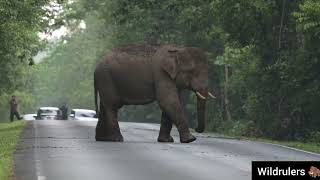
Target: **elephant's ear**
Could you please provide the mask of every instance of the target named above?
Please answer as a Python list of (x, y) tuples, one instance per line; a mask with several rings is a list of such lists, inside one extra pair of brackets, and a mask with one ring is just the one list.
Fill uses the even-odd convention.
[(178, 60), (178, 64), (179, 68), (183, 71), (189, 71), (195, 68), (195, 61), (199, 60), (198, 59), (197, 55), (196, 57), (196, 52), (192, 49), (194, 48), (186, 48), (188, 49), (184, 49), (179, 52)]
[(177, 74), (177, 62), (176, 58), (177, 56), (176, 54), (178, 50), (176, 49), (169, 49), (168, 52), (169, 52), (169, 56), (163, 59), (162, 60), (160, 64), (163, 70), (167, 72), (170, 76), (172, 79), (176, 79), (175, 78)]

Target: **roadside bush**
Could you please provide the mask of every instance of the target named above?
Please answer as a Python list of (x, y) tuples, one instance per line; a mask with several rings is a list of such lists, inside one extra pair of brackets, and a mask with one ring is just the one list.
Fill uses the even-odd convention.
[(312, 142), (320, 144), (320, 131), (314, 131), (310, 133), (310, 137), (307, 139), (311, 142)]

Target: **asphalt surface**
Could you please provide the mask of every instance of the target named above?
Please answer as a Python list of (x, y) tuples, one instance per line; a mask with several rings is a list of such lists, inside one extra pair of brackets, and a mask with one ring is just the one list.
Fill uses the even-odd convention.
[(24, 132), (20, 143), (14, 155), (15, 167), (15, 180), (126, 180), (227, 180), (232, 179), (243, 180), (251, 179), (251, 160), (320, 160), (320, 155), (281, 146), (257, 142), (247, 141), (220, 137), (213, 134), (194, 134), (199, 138), (195, 142), (188, 144), (179, 144), (178, 137), (176, 131), (172, 133), (176, 143), (158, 143), (156, 140), (158, 135), (159, 125), (155, 124), (129, 123), (120, 123), (121, 130), (125, 140), (123, 143), (105, 142), (96, 142), (94, 138), (95, 128), (96, 122), (56, 121), (53, 120), (49, 121), (30, 121)]

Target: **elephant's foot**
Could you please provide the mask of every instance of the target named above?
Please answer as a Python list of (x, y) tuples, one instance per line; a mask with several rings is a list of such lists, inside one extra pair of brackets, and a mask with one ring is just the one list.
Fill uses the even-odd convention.
[(183, 143), (188, 143), (192, 142), (196, 140), (196, 137), (189, 133), (185, 135), (180, 135), (180, 142)]
[(123, 137), (118, 126), (107, 126), (107, 124), (103, 121), (101, 121), (99, 120), (96, 127), (96, 132), (95, 137), (96, 141), (104, 141), (119, 142), (123, 142)]
[(122, 135), (121, 134), (119, 135), (115, 135), (101, 136), (97, 136), (97, 134), (95, 138), (96, 140), (97, 141), (104, 141), (119, 142), (123, 142), (124, 140)]
[(157, 138), (158, 142), (167, 142), (171, 143), (175, 141), (174, 140), (173, 137), (169, 135), (170, 136), (160, 136), (159, 134), (158, 140)]
[(163, 125), (161, 125), (158, 138), (158, 140), (157, 138), (158, 142), (167, 142), (171, 143), (175, 141), (174, 140), (172, 136), (171, 137), (170, 133), (172, 126), (168, 126), (170, 127)]

